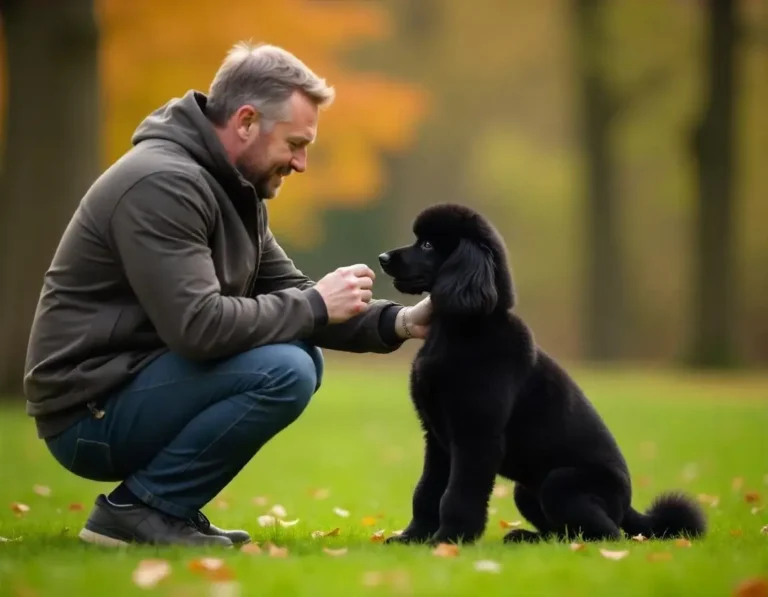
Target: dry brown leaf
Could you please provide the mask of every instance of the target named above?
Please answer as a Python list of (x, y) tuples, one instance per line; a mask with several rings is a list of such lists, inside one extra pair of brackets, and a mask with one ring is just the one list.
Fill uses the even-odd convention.
[(639, 542), (643, 542), (647, 541), (647, 539), (644, 535), (640, 534), (637, 535), (632, 537), (632, 540)]
[(270, 515), (262, 515), (257, 518), (258, 524), (263, 527), (270, 526), (274, 526), (277, 524), (277, 520), (274, 516)]
[(340, 535), (340, 529), (338, 527), (326, 532), (319, 530), (314, 531), (310, 534), (312, 538), (318, 538), (336, 536)]
[(433, 556), (448, 558), (457, 557), (459, 554), (459, 548), (456, 544), (440, 543), (432, 552)]
[(378, 531), (377, 531), (372, 534), (370, 538), (371, 542), (381, 542), (385, 540), (385, 534), (384, 536), (385, 531), (386, 530), (382, 529)]
[(281, 504), (276, 504), (268, 511), (276, 517), (281, 518), (285, 518), (287, 515), (287, 511)]
[(734, 529), (730, 530), (730, 535), (734, 537), (742, 536), (743, 535), (743, 531), (740, 529)]
[(287, 547), (279, 547), (271, 543), (269, 543), (265, 546), (268, 550), (269, 557), (284, 558), (288, 557), (289, 552)]
[(744, 494), (744, 498), (747, 503), (758, 503), (762, 500), (759, 492), (755, 491), (749, 491)]
[(367, 516), (363, 518), (361, 522), (363, 526), (374, 526), (378, 521), (377, 517), (371, 516)]
[(84, 507), (82, 503), (71, 503), (68, 507), (69, 510), (74, 512), (75, 511), (81, 511), (85, 508)]
[(13, 502), (11, 505), (11, 509), (17, 516), (21, 516), (26, 515), (30, 511), (30, 507), (25, 504), (17, 502)]
[(690, 548), (692, 545), (691, 541), (687, 539), (683, 538), (679, 538), (674, 541), (674, 545), (681, 548)]
[(262, 552), (262, 550), (258, 543), (253, 542), (249, 543), (243, 545), (240, 549), (241, 552), (256, 555), (260, 555)]
[(586, 549), (586, 544), (573, 542), (574, 543), (571, 543), (569, 547), (571, 551), (582, 551)]
[(614, 551), (601, 548), (599, 551), (602, 556), (607, 559), (614, 560), (619, 560), (623, 559), (628, 556), (630, 552), (628, 550)]
[(48, 497), (51, 495), (51, 491), (50, 487), (43, 485), (37, 485), (37, 484), (33, 486), (33, 490), (36, 494), (44, 497)]
[(509, 496), (511, 492), (510, 488), (506, 485), (497, 484), (495, 485), (492, 493), (493, 497), (500, 498)]
[(326, 488), (320, 488), (312, 490), (311, 495), (314, 499), (318, 500), (322, 500), (327, 499), (330, 495), (330, 490)]
[(333, 512), (339, 516), (344, 518), (349, 517), (350, 513), (349, 511), (339, 507), (333, 507)]
[(135, 585), (141, 588), (152, 588), (171, 574), (171, 566), (168, 561), (159, 559), (144, 559), (139, 562), (132, 574), (132, 579)]
[(294, 519), (296, 520), (289, 521), (279, 520), (279, 524), (283, 527), (290, 527), (295, 525), (301, 520), (299, 519)]
[(477, 571), (481, 572), (500, 573), (501, 571), (501, 564), (495, 561), (489, 560), (479, 560), (473, 563), (473, 568)]
[(733, 593), (734, 597), (768, 597), (768, 578), (764, 577), (757, 577), (741, 581), (735, 588)]
[(324, 547), (323, 550), (327, 555), (334, 557), (345, 556), (348, 552), (348, 548), (344, 547), (345, 548), (331, 549), (333, 548)]
[(647, 560), (651, 562), (668, 561), (672, 560), (672, 554), (669, 552), (656, 552), (652, 553), (648, 553)]
[(268, 503), (268, 498), (264, 496), (257, 496), (253, 498), (252, 497), (252, 502), (254, 505), (262, 507), (267, 505)]
[(510, 521), (500, 520), (499, 523), (501, 528), (503, 529), (516, 528), (522, 525), (522, 521), (518, 520), (514, 521)]
[(207, 557), (202, 557), (190, 561), (188, 564), (188, 569), (193, 572), (202, 574), (210, 580), (220, 582), (233, 580), (235, 576), (234, 571), (226, 565), (225, 561), (219, 558)]

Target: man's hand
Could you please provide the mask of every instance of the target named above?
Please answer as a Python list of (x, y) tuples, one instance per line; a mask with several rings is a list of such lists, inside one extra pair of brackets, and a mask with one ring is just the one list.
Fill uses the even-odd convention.
[(329, 323), (341, 323), (366, 310), (372, 297), (372, 287), (375, 274), (369, 267), (363, 264), (359, 264), (352, 266), (339, 268), (333, 272), (328, 274), (316, 283), (315, 288), (324, 299), (328, 313)]
[(395, 320), (396, 333), (401, 339), (412, 338), (417, 338), (422, 339), (426, 338), (432, 313), (432, 305), (430, 297), (428, 296), (412, 307), (405, 307), (399, 311)]

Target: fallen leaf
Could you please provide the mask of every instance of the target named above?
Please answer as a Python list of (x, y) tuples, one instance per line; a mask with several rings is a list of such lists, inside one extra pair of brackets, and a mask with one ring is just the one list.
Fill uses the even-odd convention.
[(47, 497), (51, 495), (51, 491), (50, 487), (43, 485), (34, 485), (33, 487), (33, 491), (37, 494), (44, 497)]
[(338, 507), (334, 507), (336, 508), (333, 508), (333, 512), (339, 516), (344, 518), (349, 517), (350, 513), (346, 510)]
[(628, 556), (630, 552), (628, 550), (614, 551), (600, 548), (599, 551), (601, 555), (605, 558), (612, 560), (620, 560)]
[(274, 516), (270, 515), (260, 515), (257, 519), (259, 525), (263, 527), (276, 525), (277, 520)]
[(744, 498), (747, 503), (759, 503), (761, 499), (760, 494), (756, 491), (749, 491), (744, 494)]
[(132, 579), (135, 585), (141, 588), (151, 588), (170, 575), (171, 571), (171, 566), (169, 562), (165, 560), (155, 559), (146, 559), (140, 561), (132, 574)]
[(522, 521), (518, 520), (509, 522), (511, 521), (500, 520), (499, 523), (501, 528), (504, 529), (512, 528), (516, 528), (522, 525)]
[(639, 534), (632, 537), (632, 540), (639, 542), (643, 542), (647, 541), (647, 539), (644, 535), (640, 534)]
[(285, 518), (287, 515), (287, 511), (283, 506), (279, 504), (275, 504), (270, 510), (269, 512), (275, 516), (279, 518)]
[(11, 505), (11, 510), (16, 513), (17, 516), (22, 516), (26, 514), (30, 511), (30, 507), (24, 503), (13, 502)]
[(379, 520), (375, 517), (371, 516), (367, 516), (363, 518), (361, 522), (363, 526), (374, 526), (377, 522)]
[(84, 507), (82, 503), (71, 503), (67, 508), (71, 511), (81, 511), (85, 508)]
[(495, 485), (492, 493), (493, 497), (500, 498), (509, 496), (511, 492), (510, 488), (506, 485), (497, 484)]
[(204, 575), (208, 580), (220, 582), (233, 580), (235, 576), (234, 571), (228, 567), (224, 560), (219, 558), (207, 557), (202, 557), (189, 561), (188, 568), (190, 571)]
[(763, 534), (768, 535), (768, 525), (761, 527), (761, 534)]
[(337, 536), (340, 534), (340, 529), (338, 527), (326, 532), (319, 530), (314, 531), (311, 533), (311, 537), (314, 538)]
[(264, 496), (257, 496), (253, 498), (252, 499), (252, 503), (257, 506), (266, 506), (268, 503), (268, 498)]
[(402, 529), (400, 530), (396, 530), (392, 531), (392, 536), (399, 536), (403, 534), (404, 530)]
[(736, 537), (741, 536), (743, 535), (743, 531), (740, 529), (734, 529), (730, 531), (730, 535)]
[(267, 546), (269, 557), (284, 558), (288, 557), (288, 547), (279, 547), (271, 543), (268, 543)]
[(763, 510), (765, 508), (762, 506), (756, 506), (751, 508), (751, 514), (755, 515), (759, 512)]
[(716, 507), (719, 503), (719, 496), (712, 495), (701, 493), (697, 495), (697, 500), (701, 503), (707, 505), (711, 507)]
[(434, 556), (447, 558), (456, 557), (459, 555), (459, 548), (456, 544), (441, 543), (431, 552)]
[(257, 543), (253, 542), (251, 543), (247, 543), (243, 545), (240, 549), (241, 552), (255, 555), (259, 555), (263, 552), (261, 548)]
[(324, 547), (323, 550), (327, 555), (334, 557), (344, 556), (349, 552), (347, 547), (335, 549)]
[(501, 572), (501, 564), (497, 562), (490, 560), (479, 560), (474, 562), (473, 566), (476, 571), (483, 572), (497, 573)]
[(283, 527), (290, 527), (295, 525), (301, 520), (299, 519), (294, 519), (296, 520), (289, 521), (279, 520), (279, 524)]
[(656, 552), (652, 553), (648, 553), (647, 560), (653, 562), (664, 561), (668, 561), (672, 559), (672, 554), (669, 552)]
[(571, 543), (569, 547), (571, 551), (581, 551), (586, 549), (586, 544), (582, 543), (578, 543), (574, 542), (575, 543)]
[(688, 548), (692, 546), (692, 544), (690, 540), (683, 538), (679, 538), (674, 541), (674, 543), (677, 547), (684, 548)]
[(764, 577), (758, 577), (749, 579), (743, 581), (736, 586), (733, 593), (734, 597), (768, 597), (768, 578)]
[(330, 495), (330, 490), (325, 488), (321, 488), (313, 490), (311, 494), (314, 499), (318, 500), (322, 500), (327, 499)]
[(374, 532), (371, 536), (370, 540), (373, 542), (380, 542), (385, 540), (385, 534), (384, 536), (385, 531), (386, 530), (382, 529), (381, 530)]

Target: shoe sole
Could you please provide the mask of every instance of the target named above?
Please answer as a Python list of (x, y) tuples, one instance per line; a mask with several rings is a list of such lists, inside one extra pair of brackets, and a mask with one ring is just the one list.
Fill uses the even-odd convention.
[(96, 532), (86, 528), (83, 528), (78, 535), (81, 540), (87, 543), (101, 546), (114, 548), (117, 547), (125, 547), (131, 545), (128, 542)]

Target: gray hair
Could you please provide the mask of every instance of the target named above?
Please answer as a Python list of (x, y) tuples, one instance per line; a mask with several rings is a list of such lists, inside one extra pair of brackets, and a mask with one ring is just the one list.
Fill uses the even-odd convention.
[(209, 90), (206, 111), (211, 121), (221, 127), (242, 105), (250, 105), (260, 112), (264, 120), (262, 125), (268, 129), (277, 122), (287, 118), (287, 101), (295, 91), (302, 92), (317, 105), (323, 107), (329, 106), (335, 99), (335, 90), (294, 55), (279, 47), (267, 44), (252, 45), (246, 42), (238, 42), (228, 53), (213, 80)]

